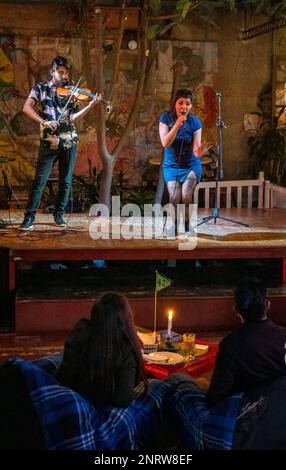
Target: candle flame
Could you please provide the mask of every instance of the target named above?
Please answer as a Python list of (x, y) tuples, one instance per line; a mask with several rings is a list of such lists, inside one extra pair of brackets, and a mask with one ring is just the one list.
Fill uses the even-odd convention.
[(173, 315), (173, 311), (171, 310), (169, 310), (168, 313), (168, 319), (172, 319)]

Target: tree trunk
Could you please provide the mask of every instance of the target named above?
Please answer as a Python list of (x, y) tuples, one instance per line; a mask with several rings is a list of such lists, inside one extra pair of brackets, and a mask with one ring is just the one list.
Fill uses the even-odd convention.
[[(143, 91), (146, 71), (146, 66), (148, 58), (148, 54), (146, 34), (147, 26), (147, 15), (148, 1), (144, 0), (140, 16), (139, 33), (140, 31), (140, 47), (139, 49), (141, 62), (139, 67), (140, 73), (137, 83), (135, 94), (134, 102), (127, 121), (124, 132), (120, 137), (112, 153), (108, 151), (106, 144), (106, 122), (103, 104), (98, 105), (96, 111), (97, 141), (99, 154), (102, 160), (103, 167), (102, 176), (100, 184), (100, 202), (106, 205), (110, 209), (110, 202), (112, 179), (113, 171), (115, 163), (126, 143), (136, 117)], [(99, 7), (95, 9), (96, 20), (95, 43), (96, 67), (96, 88), (102, 91), (104, 86), (103, 71), (103, 58), (102, 54), (103, 36), (103, 15)], [(117, 75), (119, 61), (116, 57), (115, 62), (115, 74)], [(124, 0), (121, 5), (121, 17), (123, 17), (125, 6)], [(122, 30), (119, 28), (119, 40), (122, 41)], [(116, 53), (120, 54), (121, 48), (117, 47)], [(123, 28), (123, 20), (120, 27)], [(114, 88), (113, 86), (111, 92), (113, 94)]]
[[(113, 171), (115, 160), (108, 150), (106, 144), (106, 121), (104, 107), (101, 102), (96, 109), (96, 120), (97, 142), (99, 154), (101, 158), (103, 166), (102, 176), (100, 186), (100, 201), (98, 202), (105, 204), (110, 210), (110, 196)], [(95, 48), (96, 62), (95, 61), (96, 83), (96, 90), (103, 91), (104, 84), (103, 69), (103, 58), (102, 54), (103, 38), (103, 17), (101, 9), (97, 7), (95, 11), (96, 17)]]

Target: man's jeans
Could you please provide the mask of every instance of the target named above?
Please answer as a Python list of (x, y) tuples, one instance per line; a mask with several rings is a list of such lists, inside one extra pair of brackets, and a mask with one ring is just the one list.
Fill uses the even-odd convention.
[(55, 214), (60, 215), (64, 213), (68, 200), (72, 178), (77, 152), (77, 147), (76, 145), (67, 150), (60, 149), (56, 150), (52, 150), (43, 142), (41, 142), (37, 161), (36, 173), (33, 184), (26, 211), (26, 215), (34, 218), (36, 211), (39, 207), (43, 191), (53, 167), (57, 160), (59, 160), (59, 187), (57, 200), (55, 210)]

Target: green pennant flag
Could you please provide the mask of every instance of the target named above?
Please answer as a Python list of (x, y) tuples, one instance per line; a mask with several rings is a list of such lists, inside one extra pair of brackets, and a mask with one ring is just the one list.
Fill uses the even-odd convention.
[(156, 284), (155, 291), (157, 292), (171, 285), (172, 281), (172, 280), (156, 271)]

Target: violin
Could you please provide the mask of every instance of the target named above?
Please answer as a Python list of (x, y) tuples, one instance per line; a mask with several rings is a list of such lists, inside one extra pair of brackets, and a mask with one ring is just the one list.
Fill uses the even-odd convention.
[[(77, 88), (71, 85), (68, 85), (64, 87), (58, 87), (56, 90), (57, 95), (63, 98), (67, 98), (74, 94), (75, 99), (79, 100), (80, 101), (85, 101), (96, 96), (96, 95), (90, 92), (92, 91), (86, 88)], [(106, 105), (106, 109), (107, 113), (111, 113), (112, 109), (112, 107), (111, 102), (103, 99), (101, 101)], [(76, 90), (75, 92), (73, 91)]]

